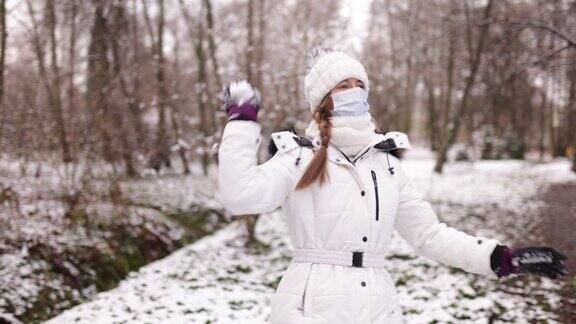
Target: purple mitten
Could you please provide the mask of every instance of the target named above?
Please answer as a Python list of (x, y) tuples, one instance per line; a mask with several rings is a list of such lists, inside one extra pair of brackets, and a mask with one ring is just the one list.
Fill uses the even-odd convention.
[(562, 275), (567, 274), (566, 261), (567, 259), (565, 255), (549, 247), (528, 247), (516, 249), (512, 249), (506, 246), (497, 245), (491, 256), (491, 266), (494, 272), (500, 277), (507, 276), (511, 274), (519, 274), (528, 273), (548, 277), (554, 279)]
[(233, 82), (228, 85), (224, 86), (220, 96), (221, 105), (222, 109), (226, 111), (228, 117), (227, 121), (236, 120), (249, 120), (257, 122), (257, 115), (259, 111), (260, 103), (260, 95), (257, 89), (253, 85), (246, 81), (241, 81), (237, 82)]

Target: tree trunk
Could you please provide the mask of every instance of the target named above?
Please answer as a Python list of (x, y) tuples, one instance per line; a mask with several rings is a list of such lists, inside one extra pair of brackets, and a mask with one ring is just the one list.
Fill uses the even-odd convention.
[(572, 66), (567, 73), (570, 84), (569, 92), (568, 109), (568, 136), (569, 136), (571, 152), (573, 156), (573, 160), (572, 171), (576, 172), (576, 66)]
[(65, 119), (61, 96), (61, 79), (57, 53), (58, 53), (57, 46), (56, 32), (57, 24), (54, 0), (47, 0), (47, 19), (49, 27), (50, 45), (50, 52), (51, 66), (53, 77), (52, 86), (53, 84), (53, 108), (56, 119), (59, 126), (59, 133), (62, 147), (63, 161), (67, 163), (72, 161), (68, 139)]
[[(68, 75), (67, 104), (69, 116), (68, 117), (68, 128), (71, 134), (75, 134), (77, 132), (73, 131), (75, 125), (74, 120), (79, 117), (73, 112), (77, 112), (75, 105), (75, 89), (74, 80), (76, 64), (76, 53), (77, 31), (76, 21), (78, 9), (78, 5), (76, 0), (70, 0), (70, 28), (69, 39), (68, 58), (69, 62)], [(73, 136), (71, 139), (71, 145), (75, 146), (73, 142)]]
[(0, 147), (3, 147), (3, 135), (5, 117), (4, 108), (4, 85), (5, 63), (6, 43), (7, 39), (6, 20), (6, 11), (5, 0), (0, 0)]
[(222, 85), (221, 80), (218, 61), (216, 56), (217, 50), (216, 44), (214, 38), (214, 22), (212, 9), (211, 0), (203, 0), (204, 7), (206, 8), (207, 35), (208, 45), (211, 60), (213, 69), (214, 77), (217, 85), (220, 86)]
[(543, 161), (546, 148), (545, 144), (546, 134), (546, 119), (547, 121), (546, 114), (548, 101), (547, 96), (545, 91), (543, 90), (541, 94), (540, 111), (540, 123), (538, 128), (540, 129), (539, 138), (539, 157), (540, 161)]
[(157, 101), (157, 103), (159, 118), (157, 134), (156, 149), (159, 155), (159, 159), (158, 162), (170, 167), (168, 142), (166, 126), (166, 106), (168, 98), (168, 93), (165, 81), (165, 61), (163, 49), (164, 49), (164, 0), (158, 0), (159, 12), (157, 22), (156, 60)]
[[(206, 10), (206, 17), (207, 29), (206, 36), (208, 43), (209, 54), (211, 62), (212, 62), (213, 74), (216, 85), (215, 89), (219, 92), (223, 85), (220, 72), (218, 59), (217, 58), (217, 48), (214, 36), (214, 20), (211, 0), (203, 0), (203, 4)], [(220, 135), (225, 125), (225, 120), (216, 118), (216, 116), (212, 117), (213, 132), (214, 132)], [(218, 97), (214, 95), (210, 95), (211, 101), (211, 105), (216, 108), (219, 107), (220, 103)], [(208, 89), (208, 93), (212, 93), (209, 88)], [(207, 147), (210, 143), (206, 143)], [(209, 87), (208, 83), (206, 87)]]
[(61, 79), (59, 73), (56, 42), (56, 20), (54, 4), (54, 0), (49, 0), (46, 2), (45, 17), (47, 23), (50, 42), (50, 51), (51, 69), (52, 75), (50, 75), (45, 62), (45, 50), (41, 41), (40, 33), (40, 29), (35, 18), (35, 12), (31, 0), (27, 0), (27, 5), (33, 28), (33, 45), (38, 63), (39, 73), (45, 89), (51, 114), (56, 123), (58, 136), (62, 152), (62, 159), (64, 163), (72, 162), (72, 158), (69, 147), (62, 106), (60, 89), (61, 89), (60, 83)]
[[(120, 133), (119, 140), (121, 143), (121, 155), (124, 162), (126, 173), (129, 177), (136, 177), (138, 174), (134, 161), (134, 153), (136, 146), (135, 131), (130, 132), (128, 120), (133, 119), (134, 130), (138, 127), (139, 121), (139, 113), (131, 116), (133, 112), (138, 110), (137, 103), (139, 102), (133, 99), (136, 95), (134, 89), (130, 90), (125, 77), (126, 71), (127, 51), (129, 24), (126, 14), (126, 10), (121, 2), (112, 7), (110, 16), (111, 24), (110, 30), (107, 34), (111, 46), (113, 78), (111, 78), (114, 85), (119, 85), (123, 101), (119, 106), (125, 106), (131, 114), (118, 114), (114, 120), (116, 132)], [(136, 137), (141, 140), (143, 137)]]
[(110, 89), (110, 81), (108, 53), (108, 45), (106, 39), (108, 33), (106, 17), (104, 15), (105, 8), (103, 2), (98, 2), (94, 12), (94, 22), (90, 32), (90, 41), (88, 49), (88, 70), (86, 92), (86, 100), (88, 104), (90, 117), (90, 124), (98, 131), (98, 135), (95, 140), (101, 143), (101, 148), (97, 151), (102, 153), (104, 160), (113, 163), (115, 158), (113, 150), (113, 128), (109, 121), (109, 110), (108, 93)]
[(246, 60), (246, 77), (249, 82), (254, 82), (253, 66), (254, 64), (255, 43), (254, 28), (254, 0), (248, 0), (247, 4), (248, 8), (247, 15), (247, 37)]
[(170, 162), (166, 123), (167, 114), (166, 109), (168, 94), (165, 83), (164, 52), (163, 54), (165, 18), (164, 0), (157, 0), (159, 10), (156, 25), (156, 30), (155, 32), (148, 12), (148, 5), (146, 0), (142, 0), (143, 13), (148, 31), (153, 45), (155, 56), (156, 99), (156, 103), (158, 111), (158, 121), (155, 146), (149, 163), (152, 168), (159, 172), (163, 164), (164, 166), (171, 167)]
[[(201, 21), (198, 22), (197, 27), (197, 33), (195, 33), (191, 23), (193, 19), (186, 9), (182, 0), (179, 0), (182, 13), (187, 23), (189, 37), (193, 45), (195, 52), (198, 66), (196, 90), (197, 101), (199, 110), (200, 123), (199, 127), (202, 135), (202, 163), (204, 175), (208, 175), (208, 169), (210, 162), (210, 157), (206, 141), (212, 134), (210, 127), (209, 115), (211, 111), (208, 99), (212, 97), (208, 91), (207, 82), (206, 59), (203, 42), (205, 37), (204, 29)], [(211, 118), (212, 121), (214, 126), (215, 118)]]
[[(489, 0), (484, 10), (482, 25), (477, 47), (471, 59), (470, 74), (467, 78), (463, 95), (459, 106), (447, 127), (445, 135), (442, 140), (442, 144), (438, 153), (434, 170), (437, 173), (441, 173), (444, 165), (447, 159), (447, 153), (450, 147), (455, 143), (461, 123), (469, 108), (469, 99), (480, 65), (482, 57), (482, 53), (485, 45), (488, 34), (489, 27), (488, 20), (490, 18), (494, 0)], [(472, 42), (471, 38), (469, 41)]]
[[(179, 107), (175, 101), (176, 100), (170, 100), (171, 116), (172, 125), (174, 133), (178, 146), (178, 150), (183, 168), (183, 172), (186, 174), (190, 174), (190, 171), (188, 159), (186, 152), (188, 148), (186, 143), (184, 139), (184, 135), (181, 127), (179, 121), (181, 118)], [(179, 58), (179, 42), (177, 41), (174, 47), (174, 55), (173, 53), (174, 60), (173, 71), (180, 71)], [(177, 94), (179, 90), (178, 78), (174, 87), (176, 92)]]
[(186, 146), (185, 148), (182, 142), (183, 140), (183, 136), (178, 120), (178, 116), (176, 110), (173, 105), (171, 111), (171, 117), (172, 123), (174, 130), (175, 135), (176, 133), (177, 144), (180, 148), (178, 150), (183, 167), (184, 174), (190, 174), (189, 162), (186, 153)]
[(437, 116), (436, 97), (434, 91), (434, 86), (432, 81), (427, 81), (426, 85), (428, 92), (428, 98), (427, 102), (428, 112), (428, 135), (430, 143), (431, 149), (434, 151), (437, 147)]
[(265, 98), (264, 90), (263, 77), (263, 65), (265, 49), (266, 28), (265, 9), (265, 0), (258, 0), (258, 35), (255, 52), (256, 70), (256, 74), (254, 82), (256, 86), (260, 91), (261, 97)]
[[(140, 28), (138, 21), (138, 16), (132, 13), (130, 23), (131, 35), (130, 39), (132, 46), (131, 50), (133, 54), (130, 66), (132, 77), (131, 76), (132, 88), (132, 97), (130, 97), (130, 110), (136, 134), (136, 138), (143, 139), (147, 137), (143, 126), (140, 108), (139, 106), (142, 100), (138, 97), (136, 97), (140, 92), (141, 87), (140, 80), (137, 73), (142, 66), (141, 63), (141, 47), (139, 42), (140, 38), (139, 30)], [(137, 12), (137, 0), (132, 0), (132, 12)], [(136, 142), (137, 148), (142, 149), (143, 144)]]

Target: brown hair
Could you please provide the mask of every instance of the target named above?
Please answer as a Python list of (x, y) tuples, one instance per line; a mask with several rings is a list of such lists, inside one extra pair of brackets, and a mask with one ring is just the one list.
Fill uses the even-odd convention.
[(328, 94), (323, 99), (319, 106), (315, 109), (312, 117), (315, 120), (319, 127), (321, 138), (321, 146), (319, 150), (315, 152), (314, 157), (310, 163), (296, 186), (296, 190), (304, 189), (313, 183), (319, 180), (321, 185), (325, 182), (328, 176), (326, 164), (327, 160), (327, 154), (328, 146), (331, 136), (332, 125), (330, 119), (333, 104), (331, 96)]

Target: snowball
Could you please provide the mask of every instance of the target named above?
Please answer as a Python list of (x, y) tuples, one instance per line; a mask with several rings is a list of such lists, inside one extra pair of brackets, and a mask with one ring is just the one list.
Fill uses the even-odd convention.
[(245, 80), (240, 81), (231, 83), (229, 88), (232, 101), (236, 102), (240, 105), (246, 101), (250, 100), (254, 95), (254, 91), (252, 86)]

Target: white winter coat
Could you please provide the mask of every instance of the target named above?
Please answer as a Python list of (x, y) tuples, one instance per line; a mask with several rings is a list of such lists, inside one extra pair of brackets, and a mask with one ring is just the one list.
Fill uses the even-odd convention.
[[(353, 164), (338, 150), (329, 145), (327, 166), (330, 182), (320, 187), (317, 183), (303, 190), (295, 191), (294, 188), (313, 156), (312, 148), (299, 146), (293, 138), (294, 134), (287, 131), (273, 133), (272, 137), (278, 149), (277, 153), (263, 164), (257, 165), (257, 150), (261, 140), (261, 125), (252, 121), (234, 120), (226, 124), (219, 150), (218, 186), (223, 205), (234, 214), (252, 214), (269, 212), (282, 205), (293, 248), (311, 248), (347, 251), (386, 252), (394, 229), (421, 255), (472, 273), (495, 276), (490, 267), (490, 255), (498, 241), (469, 235), (441, 223), (431, 206), (414, 187), (411, 179), (402, 168), (397, 158), (389, 154), (389, 162), (395, 173), (388, 172), (387, 154), (372, 147), (383, 139), (378, 137), (357, 155)], [(291, 261), (272, 297), (270, 318), (272, 323), (348, 323), (402, 323), (402, 314), (393, 280), (384, 268), (363, 268), (317, 263), (298, 263)], [(297, 157), (301, 157), (300, 164), (294, 164)]]

